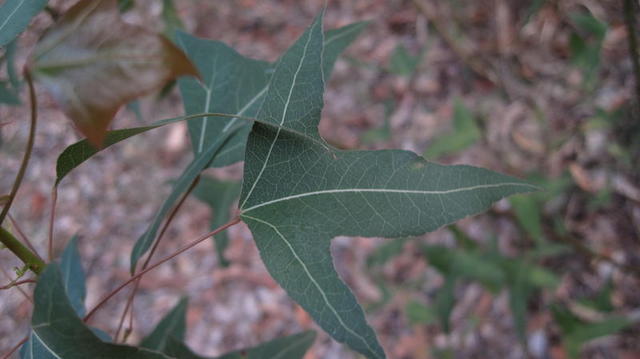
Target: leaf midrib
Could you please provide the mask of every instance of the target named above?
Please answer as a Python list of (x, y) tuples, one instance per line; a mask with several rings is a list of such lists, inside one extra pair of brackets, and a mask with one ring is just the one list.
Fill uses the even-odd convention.
[(390, 193), (409, 194), (432, 195), (440, 195), (481, 189), (496, 188), (506, 186), (517, 186), (528, 187), (535, 191), (536, 187), (528, 184), (515, 182), (505, 182), (505, 183), (481, 185), (463, 187), (446, 190), (416, 190), (396, 189), (374, 188), (359, 188), (333, 189), (309, 192), (301, 193), (283, 197), (261, 203), (243, 210), (243, 214), (261, 207), (272, 205), (277, 203), (304, 197), (319, 195), (342, 193), (360, 193), (364, 192), (377, 193)]

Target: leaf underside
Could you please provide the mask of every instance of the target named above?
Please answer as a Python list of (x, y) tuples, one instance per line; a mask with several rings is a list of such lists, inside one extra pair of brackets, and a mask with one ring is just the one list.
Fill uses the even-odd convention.
[[(317, 129), (323, 104), (324, 79), (322, 62), (323, 36), (320, 15), (314, 23), (285, 54), (276, 67), (263, 103), (246, 144), (244, 182), (240, 202), (241, 217), (249, 226), (268, 270), (284, 289), (335, 339), (346, 344), (369, 358), (384, 358), (385, 355), (354, 296), (335, 271), (330, 252), (330, 240), (337, 235), (393, 237), (419, 235), (486, 209), (495, 201), (510, 194), (533, 191), (535, 187), (514, 178), (472, 166), (444, 166), (428, 162), (412, 152), (397, 150), (369, 151), (342, 151), (331, 148), (320, 138)], [(259, 122), (271, 122), (279, 127), (267, 126)]]
[(115, 0), (99, 0), (95, 1), (80, 1), (64, 14), (45, 34), (36, 47), (32, 67), (36, 78), (43, 82), (64, 111), (73, 121), (78, 129), (97, 147), (101, 146), (109, 124), (120, 107), (138, 97), (162, 87), (167, 81), (182, 75), (198, 75), (197, 71), (185, 55), (165, 37), (124, 22), (120, 19)]

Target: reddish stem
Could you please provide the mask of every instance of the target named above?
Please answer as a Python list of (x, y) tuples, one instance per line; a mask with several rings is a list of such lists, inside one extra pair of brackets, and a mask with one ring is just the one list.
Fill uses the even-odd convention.
[(145, 269), (130, 278), (108, 294), (100, 300), (100, 301), (83, 319), (86, 323), (95, 313), (95, 312), (117, 293), (131, 283), (142, 277), (148, 272), (188, 250), (200, 243), (213, 236), (240, 222), (241, 220), (238, 216), (224, 225), (202, 236), (173, 253), (167, 256)]

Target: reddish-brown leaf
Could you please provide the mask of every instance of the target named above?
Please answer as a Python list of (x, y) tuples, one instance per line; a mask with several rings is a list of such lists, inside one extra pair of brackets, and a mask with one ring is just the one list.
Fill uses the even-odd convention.
[(108, 127), (120, 106), (138, 97), (160, 88), (170, 80), (182, 75), (198, 76), (197, 71), (186, 55), (163, 36), (140, 27), (123, 22), (119, 16), (116, 0), (81, 0), (62, 16), (59, 21), (50, 28), (37, 45), (31, 65), (35, 76), (47, 87), (63, 110), (74, 122), (77, 128), (96, 146), (101, 146)]

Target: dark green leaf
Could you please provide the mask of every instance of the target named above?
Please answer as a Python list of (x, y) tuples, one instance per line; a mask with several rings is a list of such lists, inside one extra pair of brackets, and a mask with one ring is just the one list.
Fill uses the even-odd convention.
[(85, 313), (85, 308), (84, 303), (86, 295), (85, 274), (82, 267), (80, 255), (77, 248), (77, 243), (78, 237), (74, 236), (67, 245), (62, 255), (60, 265), (62, 273), (64, 286), (66, 293), (71, 305), (74, 309), (78, 316), (82, 317)]
[[(241, 186), (239, 182), (220, 181), (214, 178), (207, 176), (202, 176), (197, 186), (193, 192), (196, 197), (211, 207), (213, 214), (213, 219), (211, 223), (211, 229), (218, 228), (230, 220), (231, 216), (230, 210), (233, 203), (239, 198)], [(226, 267), (229, 263), (224, 255), (229, 240), (226, 230), (214, 237), (214, 241), (219, 262), (221, 266)]]
[(184, 338), (186, 329), (186, 314), (188, 302), (188, 297), (183, 297), (169, 313), (163, 318), (161, 320), (150, 334), (141, 341), (140, 347), (160, 352), (164, 352), (167, 345), (168, 338), (171, 337), (184, 342)]
[[(331, 148), (319, 136), (317, 128), (323, 103), (324, 84), (321, 63), (323, 42), (320, 17), (284, 55), (276, 67), (258, 117), (258, 121), (275, 123), (280, 128), (268, 127), (258, 122), (254, 123), (246, 148), (243, 189), (240, 201), (241, 217), (249, 226), (268, 270), (279, 283), (332, 337), (371, 358), (384, 358), (384, 353), (355, 298), (348, 288), (339, 278), (334, 268), (329, 250), (331, 238), (339, 235), (397, 237), (422, 234), (488, 208), (493, 202), (511, 194), (533, 191), (537, 188), (517, 179), (483, 169), (466, 166), (442, 166), (428, 162), (411, 152), (396, 150), (372, 151), (342, 151)], [(281, 128), (286, 128), (304, 135), (295, 135)]]
[(13, 89), (9, 87), (9, 83), (4, 81), (0, 81), (0, 104), (14, 105), (18, 105), (21, 103), (20, 99)]
[(4, 46), (14, 40), (20, 33), (26, 29), (32, 18), (40, 12), (47, 4), (47, 0), (6, 0), (0, 7), (0, 46)]
[[(255, 347), (236, 351), (217, 358), (218, 359), (302, 359), (307, 351), (314, 342), (316, 334), (312, 331), (308, 331), (285, 337), (275, 339)], [(168, 343), (166, 353), (171, 356), (182, 359), (204, 359), (206, 358), (194, 354), (186, 345), (175, 339), (171, 338)]]
[(49, 264), (40, 275), (34, 296), (34, 308), (32, 320), (32, 338), (41, 341), (45, 350), (57, 358), (74, 359), (97, 358), (142, 359), (154, 359), (169, 358), (159, 353), (156, 353), (147, 349), (107, 343), (100, 340), (82, 321), (75, 312), (66, 297), (62, 275), (57, 264)]
[[(183, 98), (186, 114), (192, 114), (206, 112), (217, 112), (238, 114), (247, 117), (254, 117), (262, 103), (274, 65), (244, 57), (231, 48), (221, 42), (201, 39), (180, 32), (176, 40), (194, 63), (202, 75), (203, 83), (189, 78), (183, 78), (178, 81)], [(329, 77), (338, 56), (357, 36), (367, 23), (355, 23), (341, 28), (328, 31), (323, 63), (325, 78)], [(231, 123), (238, 122), (233, 119), (212, 121), (209, 117), (198, 121), (189, 122), (189, 127), (194, 153), (198, 154), (212, 139), (228, 135), (227, 130)], [(212, 162), (212, 166), (217, 167), (229, 165), (244, 159), (246, 138), (250, 130), (250, 123), (232, 137)]]
[(35, 77), (47, 87), (61, 107), (91, 143), (98, 147), (102, 145), (108, 128), (119, 107), (145, 94), (161, 88), (168, 81), (182, 75), (198, 75), (197, 71), (182, 51), (165, 38), (140, 27), (123, 22), (120, 17), (115, 0), (98, 0), (94, 1), (80, 1), (63, 15), (45, 34), (36, 47), (32, 68)]

